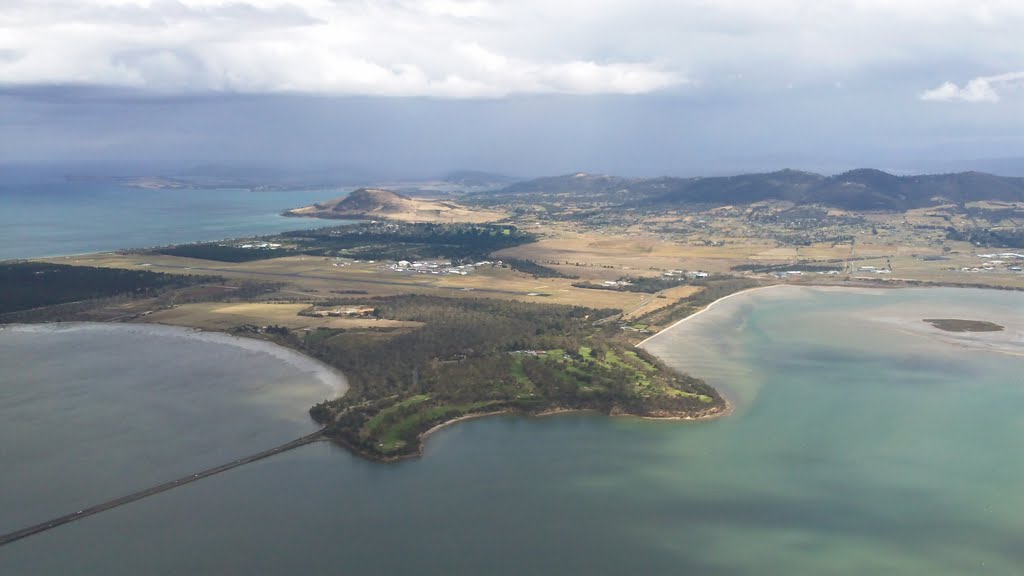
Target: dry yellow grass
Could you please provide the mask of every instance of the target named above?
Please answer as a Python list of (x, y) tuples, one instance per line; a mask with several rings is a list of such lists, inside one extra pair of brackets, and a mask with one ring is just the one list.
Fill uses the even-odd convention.
[(703, 290), (703, 288), (698, 286), (681, 286), (661, 292), (658, 296), (651, 295), (650, 299), (642, 305), (626, 312), (623, 317), (626, 320), (631, 320), (660, 309), (674, 304), (680, 300), (686, 298)]
[(641, 294), (575, 288), (569, 279), (537, 279), (507, 268), (481, 268), (466, 276), (399, 273), (382, 269), (383, 263), (361, 263), (335, 268), (330, 260), (317, 257), (290, 257), (242, 263), (213, 262), (162, 255), (134, 255), (98, 254), (48, 260), (58, 263), (145, 270), (183, 274), (205, 274), (221, 276), (231, 280), (247, 280), (282, 283), (281, 295), (311, 300), (337, 296), (358, 297), (344, 292), (363, 291), (368, 296), (385, 296), (414, 293), (450, 297), (480, 297), (587, 306), (597, 308), (629, 309), (641, 303)]
[(709, 268), (728, 269), (728, 263), (723, 260), (747, 258), (750, 250), (743, 250), (690, 246), (662, 241), (654, 238), (624, 235), (609, 237), (599, 234), (566, 234), (555, 238), (546, 238), (536, 243), (516, 247), (500, 251), (497, 257), (530, 259), (540, 262), (566, 263), (574, 268), (570, 271), (585, 278), (586, 270), (577, 269), (576, 262), (581, 264), (579, 268), (608, 266), (620, 270), (645, 270), (652, 267), (662, 270), (695, 268), (699, 265)]
[(326, 214), (330, 217), (357, 218), (411, 222), (462, 223), (484, 223), (497, 221), (508, 217), (507, 213), (492, 210), (472, 209), (450, 201), (418, 198), (396, 197), (391, 192), (371, 190), (370, 193), (381, 193), (390, 196), (386, 206), (369, 210), (337, 212), (331, 208), (344, 198), (326, 201), (327, 210), (314, 205), (289, 210), (289, 214), (297, 216), (316, 217), (321, 214)]
[(958, 253), (948, 256), (948, 260), (934, 261), (927, 261), (909, 256), (901, 256), (885, 259), (865, 260), (855, 263), (855, 270), (861, 266), (874, 266), (881, 269), (891, 263), (892, 274), (875, 274), (855, 271), (851, 276), (856, 277), (886, 280), (914, 280), (933, 283), (994, 286), (1010, 288), (1024, 288), (1024, 274), (1005, 271), (985, 271), (973, 272), (963, 271), (962, 268), (972, 269), (979, 266), (982, 261), (973, 254)]
[(185, 326), (214, 330), (223, 330), (245, 324), (250, 324), (259, 326), (274, 325), (284, 326), (294, 330), (320, 328), (412, 328), (420, 326), (420, 323), (368, 318), (324, 318), (299, 316), (298, 312), (309, 307), (305, 304), (276, 303), (194, 303), (181, 305), (171, 309), (158, 311), (140, 318), (139, 321)]
[[(365, 292), (367, 296), (385, 296), (412, 293), (452, 297), (480, 297), (563, 304), (624, 310), (630, 318), (689, 295), (687, 287), (665, 293), (670, 298), (656, 299), (647, 294), (585, 289), (572, 286), (573, 282), (599, 282), (629, 276), (659, 275), (662, 271), (676, 269), (728, 273), (735, 265), (751, 263), (776, 264), (805, 260), (850, 262), (854, 266), (885, 267), (891, 261), (894, 273), (873, 278), (964, 284), (1024, 287), (1024, 274), (1007, 272), (963, 272), (959, 268), (979, 266), (978, 249), (969, 244), (947, 241), (942, 229), (914, 230), (903, 222), (941, 223), (940, 207), (900, 213), (867, 215), (868, 224), (850, 231), (856, 236), (855, 245), (823, 243), (806, 246), (781, 246), (773, 240), (722, 236), (723, 246), (707, 246), (695, 235), (673, 240), (667, 236), (643, 231), (642, 226), (621, 226), (596, 232), (574, 223), (525, 224), (524, 228), (542, 235), (541, 241), (500, 251), (495, 257), (529, 259), (580, 279), (536, 278), (507, 268), (483, 267), (468, 275), (405, 274), (383, 269), (383, 263), (362, 263), (335, 267), (332, 260), (320, 257), (298, 256), (242, 263), (213, 262), (162, 255), (99, 254), (48, 259), (60, 263), (170, 272), (219, 275), (231, 281), (248, 280), (283, 284), (276, 296), (309, 302), (332, 297), (359, 297), (351, 292)], [(835, 282), (842, 277), (809, 275), (785, 280), (796, 282)], [(725, 218), (710, 223), (722, 230), (734, 225), (739, 235), (742, 224)], [(687, 218), (680, 216), (666, 216), (667, 222)], [(871, 234), (872, 223), (877, 224), (880, 234)]]
[[(537, 242), (500, 251), (497, 257), (530, 259), (544, 263), (556, 262), (554, 267), (566, 273), (577, 274), (582, 278), (607, 280), (627, 275), (649, 275), (663, 270), (682, 269), (726, 273), (734, 266), (749, 262), (784, 262), (802, 259), (824, 260), (846, 258), (849, 253), (849, 245), (817, 244), (805, 247), (780, 247), (776, 243), (761, 239), (729, 238), (724, 246), (708, 246), (668, 241), (648, 235), (630, 234), (604, 234), (592, 233), (566, 233)], [(866, 247), (873, 254), (884, 248)]]

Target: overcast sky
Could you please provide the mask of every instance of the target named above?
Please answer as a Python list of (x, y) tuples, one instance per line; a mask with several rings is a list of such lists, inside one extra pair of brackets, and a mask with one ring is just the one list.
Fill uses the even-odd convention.
[(861, 165), (911, 171), (965, 166), (975, 159), (1024, 157), (1024, 3), (1017, 0), (628, 0), (418, 0), (154, 0), (0, 0), (0, 163), (117, 163), (169, 168), (203, 162), (346, 171), (403, 178), (468, 168), (533, 176), (582, 170), (632, 175), (709, 174), (787, 167), (834, 171)]

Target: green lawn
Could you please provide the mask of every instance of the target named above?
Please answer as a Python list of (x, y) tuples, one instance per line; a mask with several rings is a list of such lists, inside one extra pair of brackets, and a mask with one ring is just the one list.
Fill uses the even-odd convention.
[(513, 377), (516, 382), (522, 389), (524, 393), (529, 394), (536, 391), (536, 387), (526, 374), (522, 364), (523, 360), (521, 356), (515, 358), (513, 363), (511, 372)]
[(378, 428), (390, 419), (394, 415), (406, 408), (425, 402), (430, 399), (430, 396), (422, 394), (413, 396), (382, 410), (378, 413), (366, 423), (363, 429), (367, 435), (372, 435), (376, 433)]
[(625, 352), (628, 359), (634, 364), (639, 366), (643, 370), (647, 372), (654, 373), (658, 372), (657, 368), (646, 360), (642, 358), (634, 351), (630, 350)]
[(468, 414), (485, 411), (486, 408), (501, 404), (501, 401), (485, 401), (466, 404), (434, 406), (410, 415), (394, 424), (381, 435), (379, 449), (384, 453), (393, 452), (404, 447), (407, 443), (403, 438), (408, 436), (410, 432), (414, 431), (431, 422), (441, 422), (453, 419)]

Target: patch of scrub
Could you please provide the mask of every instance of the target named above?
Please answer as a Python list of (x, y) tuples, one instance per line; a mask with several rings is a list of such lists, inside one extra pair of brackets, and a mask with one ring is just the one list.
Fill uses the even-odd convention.
[(924, 321), (941, 330), (952, 332), (992, 332), (1003, 331), (1006, 327), (992, 322), (975, 320), (953, 319), (924, 319)]

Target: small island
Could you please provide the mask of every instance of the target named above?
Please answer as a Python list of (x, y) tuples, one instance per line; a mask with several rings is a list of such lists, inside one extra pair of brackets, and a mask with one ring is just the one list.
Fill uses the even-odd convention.
[(996, 332), (1004, 330), (1004, 326), (991, 322), (986, 321), (959, 319), (924, 319), (924, 321), (941, 330), (952, 332)]

